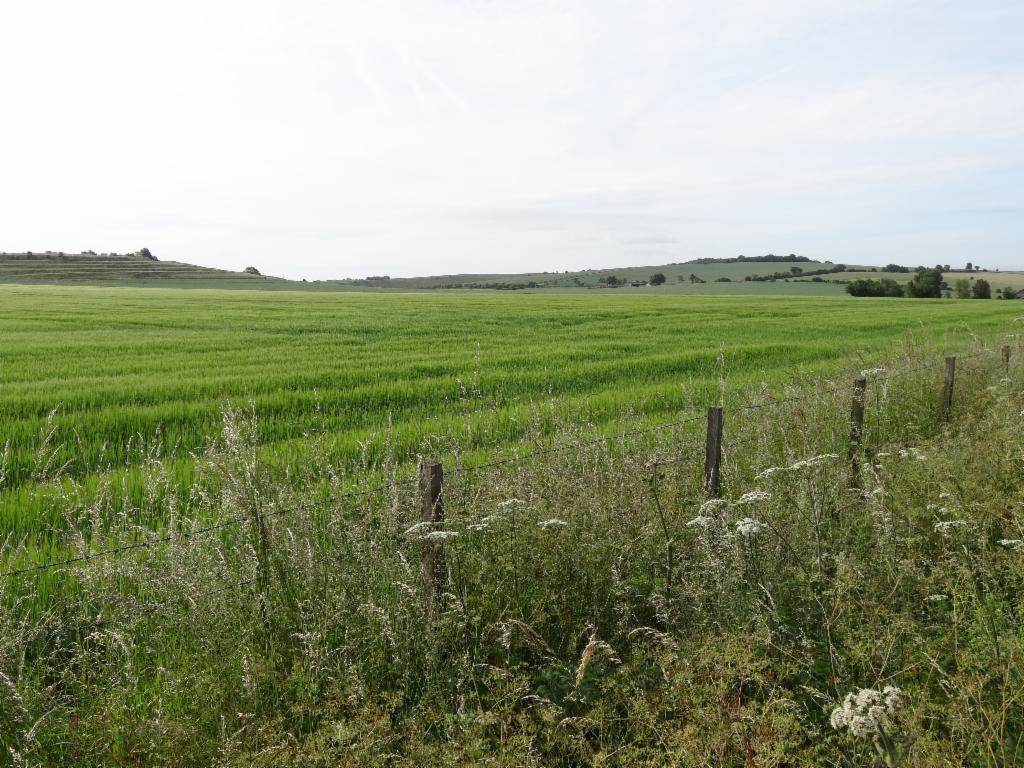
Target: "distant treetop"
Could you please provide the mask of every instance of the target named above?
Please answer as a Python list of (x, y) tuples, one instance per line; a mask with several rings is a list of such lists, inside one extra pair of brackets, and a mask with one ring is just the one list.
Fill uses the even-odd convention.
[(698, 258), (691, 263), (704, 264), (750, 262), (809, 262), (813, 260), (808, 257), (789, 254), (788, 256), (769, 254), (769, 255), (749, 257), (742, 255), (732, 258)]
[(137, 256), (151, 260), (156, 261), (157, 259), (150, 251), (148, 248), (144, 247), (137, 252)]

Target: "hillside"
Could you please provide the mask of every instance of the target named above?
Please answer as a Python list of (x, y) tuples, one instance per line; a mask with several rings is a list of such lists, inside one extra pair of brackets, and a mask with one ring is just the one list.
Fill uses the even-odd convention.
[[(655, 273), (665, 274), (666, 282), (661, 289), (698, 287), (702, 282), (708, 284), (720, 280), (724, 282), (744, 282), (746, 277), (765, 276), (790, 271), (793, 266), (805, 272), (834, 268), (835, 263), (809, 260), (798, 262), (784, 261), (781, 257), (775, 261), (711, 262), (692, 261), (658, 265), (619, 267), (576, 271), (491, 274), (478, 273), (406, 278), (373, 278), (339, 281), (352, 286), (428, 289), (458, 288), (481, 289), (564, 289), (595, 288), (612, 276), (627, 284), (637, 281), (647, 281)], [(690, 275), (699, 279), (691, 282)]]
[[(306, 291), (370, 291), (473, 290), (578, 291), (602, 288), (610, 277), (617, 279), (619, 291), (703, 295), (842, 295), (850, 279), (889, 277), (903, 283), (913, 275), (906, 273), (885, 273), (871, 267), (852, 265), (845, 271), (831, 271), (838, 265), (829, 261), (759, 261), (751, 259), (740, 262), (689, 261), (669, 264), (558, 272), (454, 274), (405, 278), (376, 277), (305, 281), (200, 266), (176, 261), (159, 261), (138, 254), (0, 253), (0, 284), (72, 285)], [(1004, 286), (1024, 287), (1024, 272), (950, 272), (946, 279), (985, 277), (995, 290)], [(645, 283), (656, 273), (665, 275), (665, 283), (656, 287)], [(795, 267), (802, 273), (789, 275)], [(772, 276), (778, 276), (776, 280), (759, 279)]]
[(0, 253), (0, 284), (41, 284), (155, 287), (277, 289), (293, 287), (293, 282), (277, 278), (205, 267), (174, 261), (159, 261), (138, 255), (45, 253)]

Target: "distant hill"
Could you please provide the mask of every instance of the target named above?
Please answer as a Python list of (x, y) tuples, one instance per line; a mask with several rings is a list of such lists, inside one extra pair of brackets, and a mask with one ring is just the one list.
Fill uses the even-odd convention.
[(408, 278), (389, 278), (381, 276), (339, 281), (343, 284), (360, 287), (403, 289), (493, 289), (503, 290), (595, 288), (608, 285), (625, 286), (648, 281), (656, 274), (664, 274), (665, 282), (661, 290), (677, 289), (721, 282), (745, 282), (747, 278), (765, 278), (777, 275), (779, 280), (794, 278), (793, 269), (799, 270), (799, 274), (809, 276), (816, 273), (830, 273), (842, 265), (814, 260), (780, 256), (772, 258), (760, 257), (742, 260), (717, 260), (705, 259), (661, 265), (638, 266), (558, 272), (491, 274), (463, 274)]
[[(140, 254), (0, 253), (0, 284), (38, 284), (275, 290), (346, 291), (374, 290), (395, 291), (441, 290), (543, 290), (576, 291), (610, 287), (631, 290), (641, 287), (652, 292), (719, 294), (753, 293), (840, 294), (844, 287), (833, 281), (841, 265), (790, 256), (749, 258), (742, 261), (705, 259), (671, 264), (559, 272), (491, 274), (465, 274), (404, 278), (378, 276), (356, 279), (302, 281), (198, 266), (174, 261), (160, 261)], [(649, 285), (650, 278), (659, 273), (666, 278), (663, 285)], [(820, 273), (824, 279), (801, 283)], [(867, 269), (850, 265), (852, 269)]]
[(110, 286), (149, 286), (207, 288), (286, 289), (297, 285), (290, 281), (272, 277), (204, 267), (173, 261), (161, 261), (137, 254), (124, 255), (106, 254), (45, 252), (41, 253), (0, 253), (0, 284), (56, 284)]
[[(903, 283), (913, 277), (913, 267), (899, 273), (861, 265), (844, 265), (796, 256), (763, 256), (735, 259), (703, 259), (667, 264), (556, 272), (509, 273), (480, 273), (394, 278), (383, 275), (333, 280), (292, 280), (246, 271), (235, 271), (205, 267), (174, 261), (161, 261), (141, 253), (129, 254), (64, 253), (49, 251), (32, 253), (0, 253), (0, 284), (39, 284), (308, 291), (412, 291), (435, 290), (576, 291), (597, 289), (634, 290), (642, 288), (645, 292), (724, 295), (737, 294), (822, 295), (844, 295), (846, 284), (854, 279), (887, 277)], [(996, 289), (1003, 287), (1024, 288), (1024, 272), (983, 270), (979, 271), (946, 270), (947, 281), (984, 275)], [(666, 278), (662, 285), (650, 285), (650, 279), (658, 273)]]

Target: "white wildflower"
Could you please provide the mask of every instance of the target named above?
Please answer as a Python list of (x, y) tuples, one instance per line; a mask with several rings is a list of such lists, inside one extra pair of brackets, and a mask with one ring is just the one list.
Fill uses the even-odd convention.
[(1021, 550), (1024, 546), (1024, 541), (1017, 539), (999, 539), (998, 544), (1003, 547), (1015, 551)]
[(544, 520), (538, 523), (539, 526), (546, 529), (553, 527), (563, 527), (568, 525), (568, 522), (555, 518)]
[(431, 531), (421, 536), (422, 540), (429, 542), (442, 542), (459, 536), (459, 532), (448, 530), (438, 530), (436, 531)]
[(410, 535), (418, 532), (425, 528), (432, 526), (433, 523), (430, 521), (424, 521), (417, 523), (405, 530), (404, 535)]
[(948, 599), (946, 595), (940, 594), (934, 594), (927, 596), (926, 600), (933, 603), (942, 602)]
[(908, 458), (920, 461), (924, 461), (927, 458), (921, 450), (915, 447), (907, 447), (909, 448), (899, 450), (898, 454), (900, 458)]
[(940, 521), (934, 525), (934, 531), (943, 535), (947, 535), (956, 530), (968, 527), (968, 523), (963, 520), (950, 520), (946, 521)]
[(939, 498), (942, 499), (947, 499), (952, 497), (952, 495), (948, 492), (943, 491), (939, 493)]
[(762, 502), (770, 500), (771, 497), (769, 493), (761, 490), (753, 490), (742, 495), (735, 503), (738, 504), (746, 504)]
[(704, 515), (714, 512), (727, 506), (728, 502), (723, 499), (713, 498), (715, 499), (710, 499), (704, 502), (699, 509), (699, 514)]
[(692, 519), (686, 523), (686, 527), (699, 527), (706, 528), (715, 520), (713, 518), (701, 515)]
[(886, 369), (882, 367), (876, 367), (862, 370), (859, 374), (863, 377), (869, 377), (874, 375), (878, 375), (886, 372)]
[(510, 498), (499, 503), (498, 506), (501, 510), (515, 505), (524, 505), (525, 502), (517, 498)]
[(847, 694), (841, 706), (835, 708), (831, 714), (830, 721), (835, 730), (848, 729), (853, 736), (859, 738), (867, 738), (879, 732), (887, 732), (894, 727), (897, 712), (906, 706), (902, 690), (893, 686), (886, 686), (882, 692), (872, 689), (863, 689)]
[(767, 525), (761, 522), (748, 517), (737, 521), (736, 526), (736, 533), (747, 539), (755, 537), (763, 531), (767, 529)]
[(757, 479), (766, 479), (771, 477), (775, 474), (785, 469), (781, 467), (769, 467), (757, 475)]
[(811, 457), (797, 462), (788, 469), (796, 471), (814, 467), (819, 465), (839, 458), (838, 454), (831, 453)]

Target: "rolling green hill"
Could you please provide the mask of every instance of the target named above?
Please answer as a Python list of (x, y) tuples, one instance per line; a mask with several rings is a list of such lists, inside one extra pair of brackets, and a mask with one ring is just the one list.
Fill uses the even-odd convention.
[[(403, 278), (376, 277), (305, 281), (200, 266), (174, 261), (160, 261), (137, 254), (0, 253), (0, 284), (71, 285), (262, 290), (403, 292), (429, 290), (507, 290), (575, 292), (600, 288), (613, 276), (620, 284), (615, 291), (703, 295), (761, 295), (824, 296), (845, 294), (846, 283), (857, 278), (891, 278), (903, 283), (911, 278), (913, 273), (887, 273), (871, 267), (851, 265), (848, 270), (817, 275), (807, 274), (837, 266), (831, 261), (778, 261), (708, 262), (693, 261), (668, 264), (559, 272), (457, 274)], [(946, 280), (986, 278), (995, 290), (1004, 286), (1024, 288), (1024, 272), (950, 272), (946, 274)], [(632, 285), (645, 282), (658, 272), (666, 277), (663, 285)], [(774, 281), (752, 279), (778, 275)], [(795, 266), (802, 274), (788, 275)]]
[(75, 254), (48, 252), (44, 253), (0, 253), (0, 284), (42, 284), (153, 287), (178, 287), (276, 289), (295, 287), (295, 283), (278, 278), (204, 267), (173, 261), (159, 261), (135, 254), (126, 255), (104, 254)]

